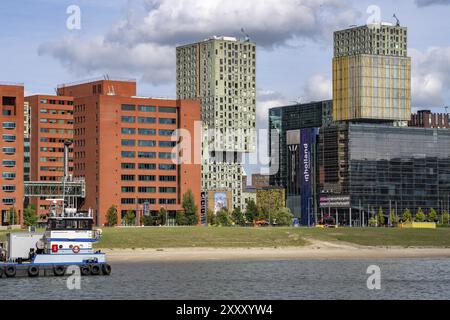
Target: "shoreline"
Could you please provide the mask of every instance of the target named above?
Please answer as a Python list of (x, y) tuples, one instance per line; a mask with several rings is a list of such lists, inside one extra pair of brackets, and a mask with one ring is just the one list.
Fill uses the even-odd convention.
[(288, 260), (364, 260), (384, 259), (433, 258), (450, 258), (450, 248), (421, 248), (381, 247), (368, 247), (339, 242), (311, 241), (310, 245), (302, 247), (258, 248), (172, 248), (150, 249), (101, 249), (107, 256), (109, 261), (114, 262), (181, 262), (216, 261), (265, 261)]

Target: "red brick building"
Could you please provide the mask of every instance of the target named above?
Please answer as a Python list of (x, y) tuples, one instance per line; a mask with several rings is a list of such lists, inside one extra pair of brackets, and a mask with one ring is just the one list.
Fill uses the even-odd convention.
[(435, 128), (450, 128), (450, 119), (449, 114), (433, 113), (429, 110), (422, 110), (415, 114), (411, 114), (411, 121), (409, 121), (409, 126), (412, 127)]
[[(0, 225), (18, 224), (23, 222), (23, 203), (24, 189), (23, 184), (24, 166), (24, 85), (13, 85), (0, 83), (0, 101), (2, 110), (0, 116), (1, 127), (0, 128), (1, 138), (0, 142), (1, 146), (0, 159), (1, 170), (0, 181), (1, 186), (0, 193)], [(11, 208), (15, 210), (16, 214), (13, 222), (10, 212)]]
[[(35, 95), (24, 98), (29, 105), (31, 112), (30, 155), (31, 160), (30, 171), (30, 177), (31, 181), (61, 181), (64, 175), (64, 141), (73, 139), (74, 124), (73, 115), (73, 98), (64, 96), (40, 95)], [(30, 202), (36, 209), (37, 216), (48, 213), (50, 203), (43, 198), (31, 198)], [(73, 150), (69, 148), (69, 173), (73, 173)]]
[[(58, 86), (58, 94), (62, 96), (70, 96), (74, 98), (74, 177), (85, 177), (87, 197), (83, 205), (84, 209), (93, 208), (99, 225), (106, 224), (106, 212), (113, 204), (118, 208), (120, 224), (127, 211), (131, 211), (139, 218), (144, 212), (144, 205), (148, 203), (151, 213), (155, 214), (163, 207), (173, 216), (182, 209), (182, 197), (189, 188), (194, 193), (196, 205), (200, 207), (201, 173), (201, 144), (200, 105), (198, 101), (153, 99), (136, 97), (136, 83), (132, 81), (101, 80), (90, 82)], [(178, 129), (186, 129), (192, 138), (185, 151), (174, 150), (176, 142), (171, 139), (172, 133)], [(184, 152), (191, 152), (191, 164), (177, 164), (177, 158)]]

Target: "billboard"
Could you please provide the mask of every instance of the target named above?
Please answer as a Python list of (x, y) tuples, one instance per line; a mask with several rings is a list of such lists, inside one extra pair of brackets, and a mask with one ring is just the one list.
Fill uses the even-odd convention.
[(301, 129), (300, 134), (300, 170), (301, 210), (301, 224), (304, 226), (310, 226), (314, 224), (314, 216), (313, 212), (314, 208), (314, 153), (314, 149), (318, 133), (318, 128), (310, 128), (306, 129)]
[(214, 195), (214, 212), (217, 213), (222, 209), (225, 208), (227, 208), (227, 194), (224, 192), (215, 192)]
[(208, 211), (207, 198), (207, 193), (203, 191), (201, 193), (201, 223), (202, 225), (206, 225), (207, 223), (207, 215)]

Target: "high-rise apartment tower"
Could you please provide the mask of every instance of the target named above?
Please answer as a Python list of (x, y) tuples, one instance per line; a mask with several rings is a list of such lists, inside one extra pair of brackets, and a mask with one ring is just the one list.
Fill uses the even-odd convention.
[(256, 44), (247, 40), (240, 40), (229, 37), (214, 37), (203, 42), (177, 47), (177, 99), (199, 99), (201, 103), (204, 138), (203, 143), (202, 172), (202, 190), (207, 191), (221, 190), (232, 191), (232, 207), (242, 206), (242, 157), (244, 153), (250, 153), (255, 151), (256, 121)]

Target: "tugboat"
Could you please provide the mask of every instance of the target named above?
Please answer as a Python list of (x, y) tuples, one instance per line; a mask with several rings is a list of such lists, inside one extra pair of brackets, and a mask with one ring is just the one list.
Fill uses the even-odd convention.
[(65, 276), (68, 266), (78, 266), (82, 276), (92, 275), (111, 275), (111, 266), (107, 264), (105, 254), (94, 250), (92, 244), (100, 240), (101, 230), (93, 230), (93, 216), (92, 211), (82, 212), (72, 208), (64, 208), (64, 200), (62, 205), (58, 204), (58, 200), (53, 200), (48, 219), (48, 226), (44, 233), (31, 232), (27, 233), (18, 232), (7, 234), (7, 249), (0, 247), (0, 278), (4, 275), (9, 278), (20, 276), (36, 277), (43, 275)]
[[(65, 196), (61, 199), (48, 199), (53, 203), (50, 207), (47, 222), (47, 227), (44, 233), (30, 232), (19, 232), (7, 234), (7, 244), (0, 244), (0, 277), (13, 278), (17, 276), (25, 276), (34, 277), (52, 275), (60, 277), (65, 275), (68, 267), (73, 266), (79, 267), (80, 274), (84, 276), (91, 275), (111, 275), (111, 267), (106, 261), (105, 253), (93, 250), (93, 244), (99, 241), (102, 231), (93, 229), (94, 220), (92, 210), (85, 211), (77, 211), (75, 202)], [(68, 147), (72, 145), (70, 141), (65, 143), (65, 172), (62, 184), (72, 179), (68, 176)], [(66, 189), (64, 184), (64, 195)]]

